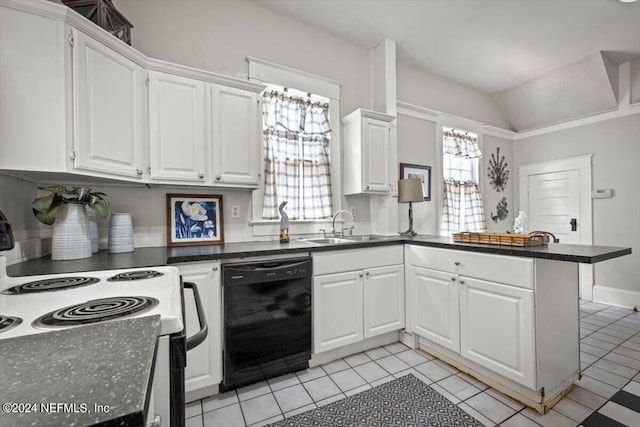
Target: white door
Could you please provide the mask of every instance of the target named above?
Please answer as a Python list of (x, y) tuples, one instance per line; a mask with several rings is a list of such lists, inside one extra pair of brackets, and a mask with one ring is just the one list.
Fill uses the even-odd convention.
[[(187, 365), (185, 371), (185, 389), (187, 402), (199, 399), (216, 393), (218, 385), (222, 379), (222, 367), (221, 302), (221, 290), (220, 263), (207, 262), (183, 264), (178, 266), (184, 282), (194, 282), (198, 288), (205, 313), (208, 327), (208, 335), (204, 342), (187, 353)], [(187, 338), (193, 335), (200, 330), (194, 297), (191, 290), (185, 289), (185, 317)]]
[(260, 139), (261, 123), (259, 119), (258, 94), (239, 89), (215, 85), (211, 85), (211, 96), (212, 104), (211, 109), (212, 119), (214, 183), (221, 184), (236, 184), (244, 186), (255, 187), (259, 185), (260, 162), (261, 150)]
[(363, 271), (350, 272), (317, 276), (313, 280), (313, 353), (318, 353), (363, 340)]
[(460, 276), (459, 280), (460, 284), (460, 355), (493, 371), (530, 388), (535, 389), (535, 379), (533, 290), (499, 284)]
[(145, 124), (143, 107), (145, 91), (143, 70), (140, 66), (104, 45), (78, 31), (74, 31), (75, 42), (73, 47), (74, 116), (77, 131), (75, 135), (75, 168), (101, 172), (142, 179), (143, 171), (143, 152), (146, 142), (144, 138)]
[(541, 230), (551, 232), (563, 243), (580, 244), (580, 227), (582, 226), (580, 218), (580, 178), (578, 170), (563, 171), (532, 175), (528, 176), (528, 231)]
[(396, 265), (369, 269), (365, 270), (364, 291), (364, 337), (367, 338), (404, 328), (405, 323), (404, 304), (404, 265)]
[(363, 162), (367, 162), (364, 166), (364, 191), (369, 192), (389, 192), (389, 161), (390, 129), (388, 123), (372, 119), (362, 118), (363, 151), (364, 157)]
[(412, 297), (411, 316), (413, 323), (411, 331), (419, 335), (456, 352), (460, 352), (459, 319), (459, 287), (456, 276), (452, 274), (420, 267), (411, 266), (409, 282)]
[(205, 182), (205, 163), (207, 155), (206, 144), (206, 111), (204, 82), (196, 80), (159, 72), (149, 72), (149, 119), (150, 153), (150, 176), (152, 180), (201, 182)]

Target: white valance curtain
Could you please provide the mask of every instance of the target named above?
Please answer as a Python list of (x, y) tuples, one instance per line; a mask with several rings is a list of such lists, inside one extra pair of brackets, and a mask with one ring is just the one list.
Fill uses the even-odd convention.
[(265, 182), (263, 212), (263, 219), (279, 219), (278, 205), (284, 200), (288, 201), (287, 210), (290, 219), (322, 219), (331, 217), (332, 205), (329, 148), (330, 139), (329, 110), (328, 104), (315, 102), (302, 97), (292, 96), (279, 91), (271, 90), (263, 94), (263, 105), (265, 148)]
[[(473, 180), (469, 181), (461, 181), (445, 176), (444, 197), (441, 230), (443, 234), (448, 235), (461, 231), (478, 232), (486, 232), (486, 225), (483, 202), (477, 182)], [(451, 155), (459, 158), (472, 159), (482, 157), (482, 153), (478, 145), (477, 136), (452, 129), (443, 131), (443, 155)]]
[(457, 157), (468, 158), (477, 158), (482, 157), (482, 151), (479, 149), (477, 136), (453, 129), (443, 131), (443, 153), (453, 155)]

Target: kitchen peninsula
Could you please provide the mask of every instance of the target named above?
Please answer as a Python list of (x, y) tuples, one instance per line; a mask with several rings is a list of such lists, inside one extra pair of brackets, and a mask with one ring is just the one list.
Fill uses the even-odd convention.
[[(292, 255), (309, 253), (315, 258), (330, 250), (348, 260), (364, 249), (404, 246), (404, 317), (399, 336), (404, 343), (420, 348), (472, 375), (491, 386), (541, 412), (545, 412), (567, 393), (580, 374), (579, 353), (579, 320), (578, 263), (591, 264), (630, 254), (631, 248), (555, 244), (533, 247), (514, 247), (454, 242), (446, 237), (418, 235), (412, 238), (373, 236), (369, 239), (347, 238), (329, 243), (319, 243), (312, 240), (296, 240), (284, 245), (276, 241), (232, 243), (216, 246), (173, 248), (139, 248), (128, 254), (107, 254), (103, 250), (90, 259), (73, 261), (52, 261), (48, 256), (7, 267), (8, 275), (16, 276), (152, 266), (226, 260), (284, 254)], [(348, 352), (352, 347), (345, 346), (321, 353), (325, 359), (331, 351)], [(348, 262), (336, 267), (336, 273), (349, 270)], [(366, 339), (358, 345), (366, 345)]]

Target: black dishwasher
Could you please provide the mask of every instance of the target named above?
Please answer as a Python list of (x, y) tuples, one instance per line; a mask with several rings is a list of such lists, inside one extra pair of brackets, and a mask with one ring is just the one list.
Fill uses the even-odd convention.
[(311, 291), (312, 263), (309, 257), (252, 262), (223, 264), (223, 323), (224, 327), (222, 392), (290, 372), (307, 369), (311, 351), (312, 318), (311, 313)]

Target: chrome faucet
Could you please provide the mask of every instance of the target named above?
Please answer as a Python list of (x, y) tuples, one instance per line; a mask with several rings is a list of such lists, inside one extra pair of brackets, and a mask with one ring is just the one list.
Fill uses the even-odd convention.
[[(350, 216), (352, 221), (354, 220), (353, 215), (347, 210), (339, 210), (333, 215), (332, 228), (331, 234), (334, 236), (339, 235), (336, 232), (335, 226), (335, 222), (337, 218), (341, 213), (345, 213), (349, 215)], [(355, 225), (353, 225), (349, 228), (342, 228), (340, 233), (343, 237), (344, 236), (344, 231), (348, 229), (350, 236), (352, 233), (354, 227), (355, 229)]]

